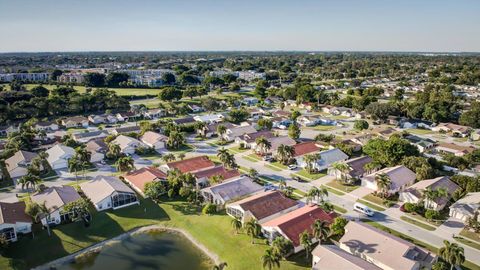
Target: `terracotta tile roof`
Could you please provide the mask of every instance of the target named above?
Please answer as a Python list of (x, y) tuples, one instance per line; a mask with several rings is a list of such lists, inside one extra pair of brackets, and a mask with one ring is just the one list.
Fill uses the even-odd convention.
[(168, 136), (167, 138), (166, 136), (155, 132), (150, 131), (146, 131), (143, 136), (141, 136), (140, 140), (145, 143), (152, 145), (160, 141), (164, 141), (168, 140)]
[(317, 144), (316, 142), (312, 141), (308, 142), (305, 142), (294, 145), (294, 157), (301, 156), (314, 152), (316, 152), (320, 150), (320, 148)]
[(199, 179), (204, 177), (209, 178), (216, 175), (221, 175), (225, 181), (226, 180), (235, 177), (240, 176), (240, 173), (236, 170), (228, 170), (223, 166), (218, 166), (216, 167), (200, 171), (194, 173), (195, 177)]
[(331, 213), (327, 213), (322, 209), (315, 205), (306, 205), (301, 208), (295, 210), (272, 220), (266, 222), (261, 226), (268, 227), (278, 227), (293, 243), (295, 247), (300, 245), (299, 235), (306, 230), (310, 233), (312, 233), (312, 224), (317, 220), (323, 220), (331, 223), (337, 215), (333, 212)]
[(177, 169), (181, 172), (184, 173), (191, 172), (195, 172), (206, 169), (214, 167), (216, 165), (206, 156), (197, 156), (199, 157), (195, 157), (179, 161), (172, 162), (168, 163), (167, 164), (170, 169)]
[(128, 173), (123, 176), (125, 180), (126, 180), (143, 192), (144, 190), (145, 184), (146, 184), (155, 180), (160, 179), (166, 179), (167, 175), (165, 173), (154, 167), (145, 167), (138, 170), (133, 171)]
[(249, 143), (255, 142), (257, 138), (264, 136), (266, 139), (273, 138), (274, 136), (274, 134), (270, 131), (257, 131), (259, 132), (249, 133), (239, 137)]
[(96, 139), (89, 141), (86, 145), (86, 149), (92, 152), (98, 152), (103, 153), (107, 151), (108, 150), (108, 146), (104, 141), (103, 139)]
[(0, 224), (14, 224), (17, 222), (21, 222), (32, 223), (32, 218), (25, 213), (25, 208), (26, 206), (24, 202), (18, 202), (12, 203), (0, 202)]
[(234, 204), (238, 204), (244, 211), (250, 211), (254, 217), (258, 220), (265, 218), (280, 212), (298, 205), (296, 201), (286, 197), (279, 191), (268, 191), (263, 193), (257, 194), (237, 202)]

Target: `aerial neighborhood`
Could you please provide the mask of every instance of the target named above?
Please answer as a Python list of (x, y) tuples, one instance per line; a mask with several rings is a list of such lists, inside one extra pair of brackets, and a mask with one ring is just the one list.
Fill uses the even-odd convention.
[(480, 59), (478, 55), (370, 54), (315, 53), (241, 54), (204, 53), (171, 55), (141, 52), (134, 54), (34, 54), (26, 56), (0, 55), (0, 267), (54, 269), (59, 258), (80, 252), (102, 241), (149, 226), (179, 229), (218, 258), (212, 264), (230, 269), (380, 269), (397, 270), (444, 269), (480, 269)]

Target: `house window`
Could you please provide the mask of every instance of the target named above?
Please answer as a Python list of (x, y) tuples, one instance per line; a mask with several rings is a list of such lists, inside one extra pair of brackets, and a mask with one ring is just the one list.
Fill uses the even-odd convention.
[(11, 240), (15, 238), (15, 232), (14, 228), (7, 228), (0, 230), (0, 235), (3, 235), (6, 239), (7, 240)]
[(131, 193), (119, 193), (112, 196), (113, 208), (119, 207), (123, 205), (129, 204), (137, 201), (137, 197), (133, 194)]

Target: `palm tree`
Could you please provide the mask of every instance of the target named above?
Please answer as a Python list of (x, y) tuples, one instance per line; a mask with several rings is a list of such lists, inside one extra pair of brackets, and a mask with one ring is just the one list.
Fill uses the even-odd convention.
[(439, 254), (442, 258), (444, 260), (449, 263), (451, 267), (450, 269), (453, 270), (455, 266), (459, 266), (465, 262), (464, 248), (459, 246), (455, 243), (450, 243), (449, 241), (445, 240), (444, 241), (444, 247), (440, 248), (439, 253)]
[(322, 187), (323, 188), (312, 187), (307, 193), (307, 203), (309, 203), (316, 199), (318, 201), (324, 202), (324, 197), (326, 197), (328, 196), (328, 192), (326, 188)]
[(294, 188), (290, 186), (287, 186), (283, 191), (284, 195), (287, 197), (291, 198), (293, 194), (294, 190)]
[(217, 153), (217, 156), (223, 164), (224, 163), (227, 161), (229, 153), (227, 149), (223, 148), (221, 149), (219, 149)]
[(317, 219), (312, 226), (313, 237), (317, 239), (319, 242), (320, 245), (321, 241), (327, 240), (327, 239), (330, 234), (330, 229), (329, 225), (326, 221)]
[(75, 148), (75, 157), (76, 155), (78, 159), (83, 162), (90, 162), (91, 156), (91, 152), (87, 151), (85, 147), (84, 146), (80, 146), (80, 147)]
[(42, 180), (36, 175), (35, 175), (28, 173), (28, 174), (20, 178), (18, 182), (21, 184), (22, 188), (23, 189), (27, 188), (28, 189), (30, 188), (35, 189), (36, 185)]
[(292, 241), (288, 240), (282, 236), (277, 236), (272, 242), (271, 244), (274, 251), (282, 257), (285, 258), (292, 251), (293, 247)]
[(107, 157), (111, 159), (115, 159), (119, 157), (121, 154), (121, 148), (118, 144), (112, 143), (111, 142), (108, 146), (108, 148)]
[(287, 164), (290, 159), (293, 158), (293, 157), (295, 153), (293, 146), (292, 146), (281, 144), (277, 149), (277, 155), (282, 164)]
[(203, 137), (205, 136), (205, 132), (204, 132), (207, 125), (205, 122), (196, 122), (194, 126), (194, 127), (198, 134), (199, 134)]
[(381, 192), (383, 197), (386, 197), (386, 195), (391, 185), (391, 181), (390, 177), (386, 174), (384, 173), (380, 173), (375, 176), (375, 180), (378, 188)]
[(79, 160), (78, 156), (74, 155), (73, 157), (68, 160), (68, 167), (70, 172), (74, 172), (75, 176), (75, 179), (78, 183), (78, 171), (83, 169), (82, 161), (80, 160)]
[(261, 228), (257, 221), (254, 219), (252, 219), (250, 220), (244, 224), (244, 227), (247, 234), (248, 235), (251, 237), (252, 245), (254, 242), (254, 238), (258, 236), (260, 233)]
[(280, 257), (278, 253), (277, 254), (273, 248), (267, 248), (269, 249), (265, 250), (265, 254), (261, 257), (262, 261), (263, 268), (269, 269), (270, 270), (274, 268), (275, 267), (280, 267)]
[(306, 169), (309, 173), (313, 173), (314, 171), (314, 163), (315, 165), (318, 161), (320, 157), (320, 155), (318, 154), (308, 154), (304, 156), (305, 167)]
[(185, 153), (180, 153), (177, 155), (178, 159), (183, 160), (185, 157), (186, 156)]
[(217, 130), (216, 130), (218, 134), (219, 135), (221, 140), (223, 141), (225, 140), (224, 135), (226, 133), (227, 129), (225, 125), (221, 124), (217, 126)]
[(231, 224), (234, 230), (235, 230), (235, 234), (238, 234), (239, 230), (241, 230), (242, 226), (242, 223), (240, 219), (238, 218), (234, 218), (231, 220)]
[(164, 160), (166, 162), (175, 161), (176, 158), (174, 154), (170, 153), (166, 154), (161, 157), (163, 161)]
[(133, 158), (129, 156), (125, 157), (122, 157), (118, 159), (115, 165), (118, 171), (123, 172), (129, 171), (134, 169), (135, 167)]
[(279, 185), (278, 185), (280, 189), (280, 190), (284, 190), (287, 186), (286, 181), (284, 179), (280, 179), (282, 180), (279, 180)]
[[(332, 164), (332, 168), (336, 170), (336, 177), (337, 180), (341, 180), (342, 183), (346, 183), (347, 174), (350, 170), (350, 167), (346, 164), (342, 162), (336, 162)], [(337, 173), (338, 171), (339, 173), (338, 175)]]
[(183, 133), (181, 132), (175, 131), (171, 131), (168, 138), (167, 143), (168, 146), (173, 149), (177, 149), (182, 145), (185, 143), (185, 137)]
[(257, 180), (259, 176), (259, 175), (258, 171), (252, 168), (250, 169), (249, 170), (248, 174), (253, 180)]
[(446, 197), (448, 196), (448, 192), (446, 188), (438, 188), (434, 190), (429, 187), (427, 187), (422, 193), (422, 200), (424, 200), (425, 204), (425, 208), (430, 209), (434, 208), (433, 202), (438, 199), (441, 198)]
[(271, 142), (267, 140), (264, 136), (261, 136), (256, 139), (257, 148), (258, 147), (259, 149), (261, 154), (264, 155), (271, 149)]
[(50, 211), (44, 202), (43, 204), (39, 204), (38, 206), (38, 210), (34, 218), (38, 223), (42, 218), (46, 217), (46, 222), (47, 232), (49, 236), (51, 235), (50, 230), (49, 223), (50, 215)]
[(308, 260), (309, 255), (311, 251), (312, 243), (311, 238), (308, 232), (306, 230), (299, 235), (300, 243), (304, 248), (306, 252), (306, 257)]
[(225, 262), (223, 262), (218, 265), (213, 266), (212, 270), (222, 270), (229, 265)]

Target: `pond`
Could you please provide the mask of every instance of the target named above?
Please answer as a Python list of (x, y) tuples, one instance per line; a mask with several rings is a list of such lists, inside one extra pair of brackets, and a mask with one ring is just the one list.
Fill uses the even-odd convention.
[(56, 269), (67, 270), (108, 269), (116, 270), (139, 269), (150, 269), (181, 270), (185, 269), (194, 270), (204, 270), (211, 269), (213, 265), (212, 260), (200, 250), (189, 240), (179, 233), (160, 231), (150, 231), (132, 235), (120, 241), (105, 245), (100, 252), (85, 254), (74, 263), (62, 265)]

